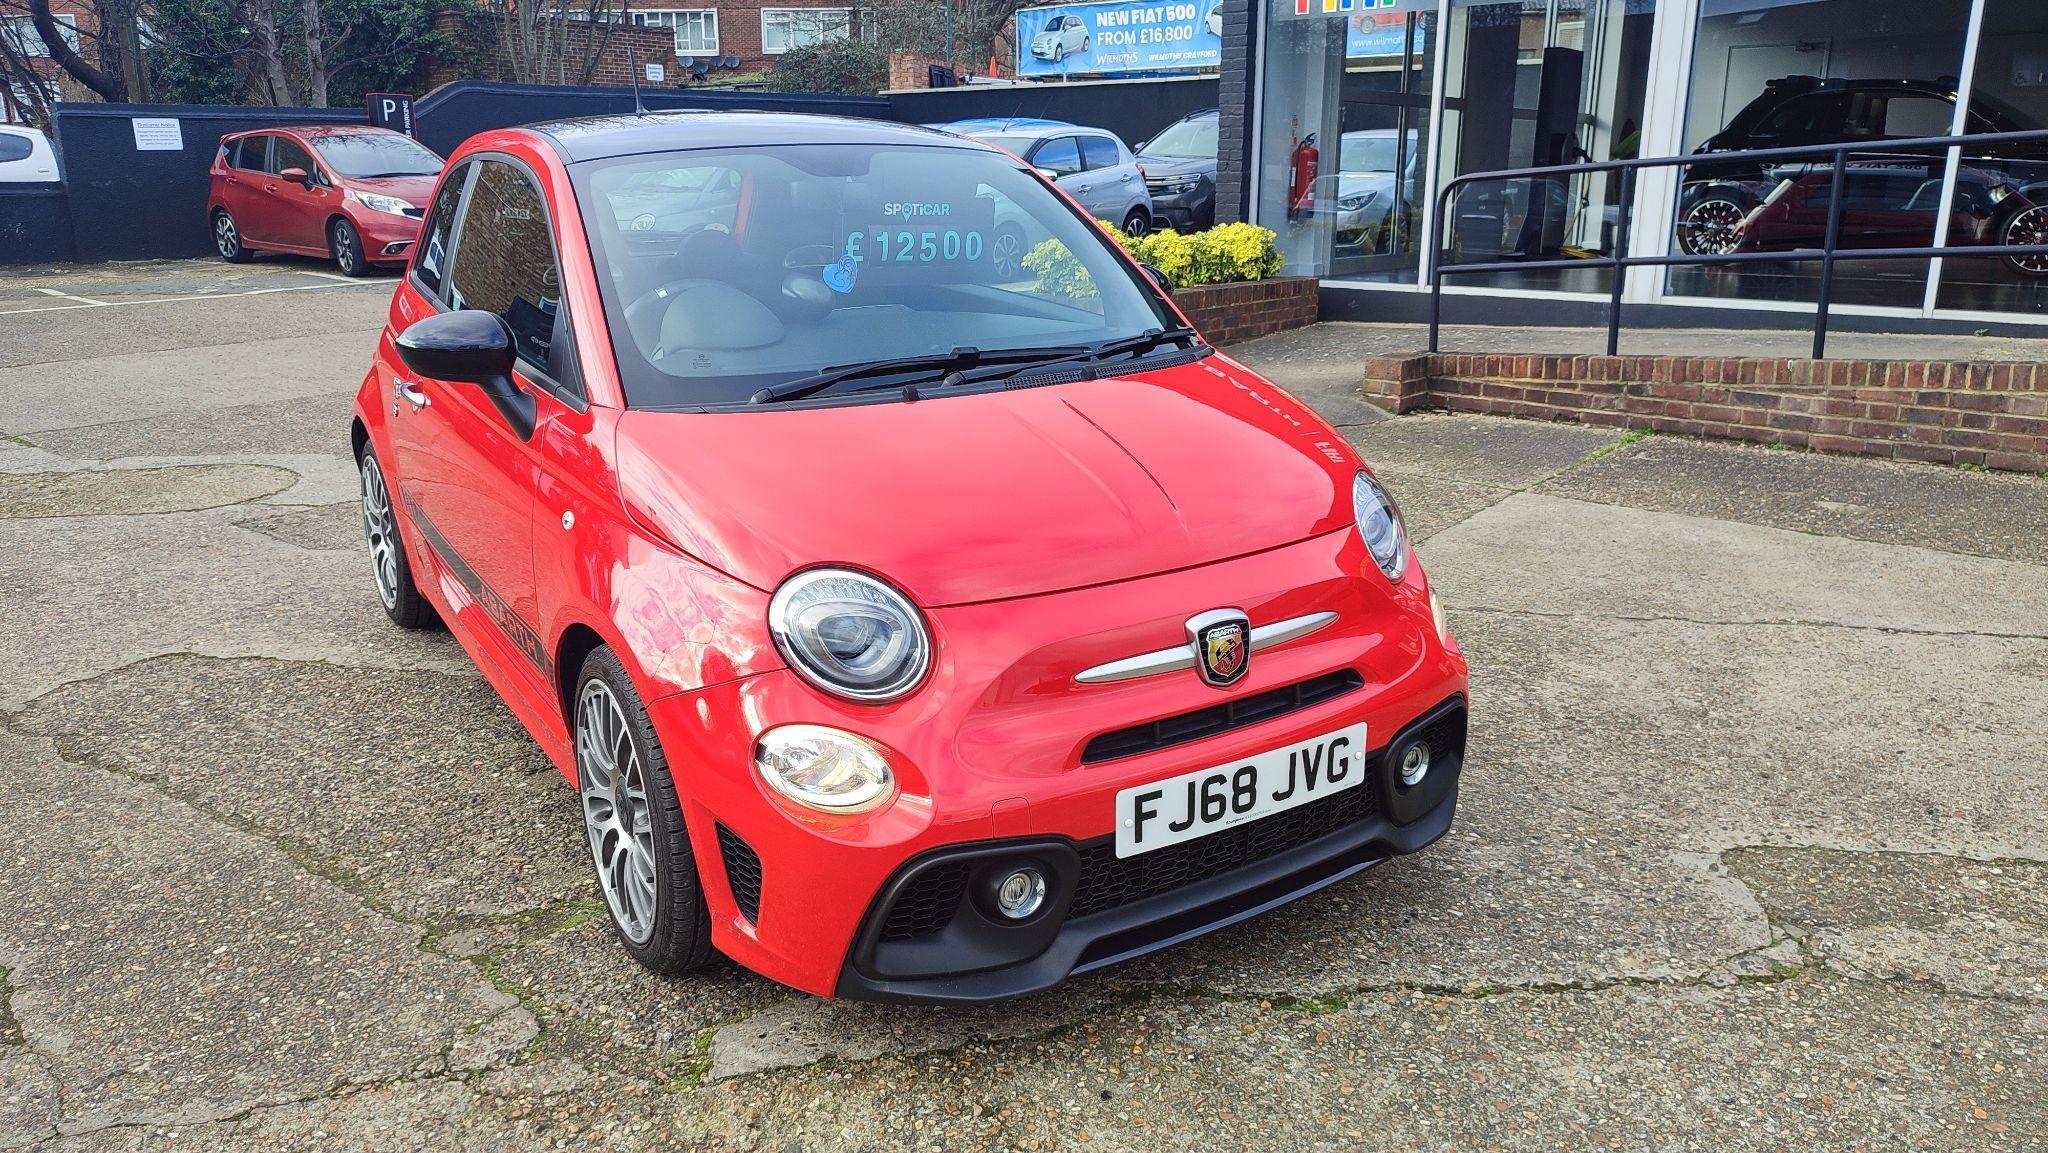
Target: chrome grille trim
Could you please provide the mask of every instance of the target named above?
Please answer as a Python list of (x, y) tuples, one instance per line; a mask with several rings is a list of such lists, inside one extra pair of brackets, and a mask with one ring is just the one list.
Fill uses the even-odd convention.
[[(1112, 683), (1174, 671), (1194, 668), (1196, 659), (1192, 646), (1184, 644), (1090, 667), (1075, 676), (1075, 681), (1086, 684)], [(1295, 640), (1324, 628), (1338, 619), (1336, 612), (1321, 612), (1256, 626), (1251, 630), (1249, 648), (1253, 652)]]

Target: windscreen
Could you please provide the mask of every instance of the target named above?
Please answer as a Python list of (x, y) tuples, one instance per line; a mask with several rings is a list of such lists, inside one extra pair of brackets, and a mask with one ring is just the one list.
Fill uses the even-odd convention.
[(340, 177), (362, 179), (439, 174), (444, 164), (438, 155), (406, 137), (379, 133), (351, 133), (312, 138), (312, 142), (321, 159)]
[(746, 403), (758, 390), (843, 367), (971, 350), (1084, 348), (1169, 327), (1177, 322), (1095, 228), (1011, 158), (979, 148), (847, 145), (800, 145), (694, 150), (589, 162), (572, 168), (627, 398), (634, 407), (695, 407)]
[(1144, 146), (1141, 151), (1142, 155), (1181, 158), (1215, 158), (1218, 152), (1218, 117), (1205, 116), (1198, 118), (1183, 120), (1169, 127)]

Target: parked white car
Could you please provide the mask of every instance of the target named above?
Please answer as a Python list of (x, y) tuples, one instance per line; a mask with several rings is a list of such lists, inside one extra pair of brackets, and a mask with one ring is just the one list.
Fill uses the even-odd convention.
[(9, 125), (0, 125), (0, 183), (56, 182), (59, 178), (55, 153), (47, 137), (39, 130)]
[(1032, 57), (1057, 63), (1070, 56), (1088, 51), (1091, 45), (1091, 37), (1082, 18), (1073, 14), (1061, 14), (1052, 18), (1045, 29), (1033, 38), (1030, 47)]

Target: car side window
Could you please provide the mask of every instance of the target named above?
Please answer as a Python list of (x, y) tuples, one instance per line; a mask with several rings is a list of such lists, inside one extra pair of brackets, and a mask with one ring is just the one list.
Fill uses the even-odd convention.
[(461, 196), (471, 170), (470, 166), (464, 165), (445, 174), (430, 208), (412, 271), (423, 289), (437, 297), (442, 293), (445, 284), (452, 233)]
[(280, 136), (275, 139), (272, 158), (273, 162), (269, 171), (279, 173), (291, 168), (299, 168), (316, 177), (319, 170), (309, 151), (295, 141)]
[(234, 168), (254, 172), (267, 172), (267, 156), (270, 136), (254, 136), (244, 138), (237, 145), (237, 153), (234, 163)]
[(512, 332), (520, 361), (553, 379), (561, 379), (553, 356), (561, 311), (559, 266), (542, 195), (519, 168), (503, 161), (479, 160), (456, 236), (447, 296), (451, 309), (476, 308), (497, 314)]
[(9, 162), (27, 159), (33, 150), (29, 138), (10, 134), (0, 134), (0, 162)]
[(1121, 163), (1118, 145), (1106, 137), (1086, 136), (1080, 138), (1087, 169), (1102, 169), (1115, 167)]
[(1056, 177), (1073, 175), (1082, 171), (1082, 163), (1076, 137), (1059, 137), (1043, 142), (1033, 154), (1030, 163), (1035, 167), (1046, 170)]

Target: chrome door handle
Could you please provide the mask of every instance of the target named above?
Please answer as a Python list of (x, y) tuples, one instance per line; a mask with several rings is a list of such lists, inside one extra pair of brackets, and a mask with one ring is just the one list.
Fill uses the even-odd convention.
[(1133, 179), (1131, 174), (1126, 173), (1119, 179), (1123, 182), (1127, 183)]
[(394, 391), (396, 396), (410, 404), (415, 413), (429, 406), (430, 400), (417, 383), (401, 379), (395, 382)]

